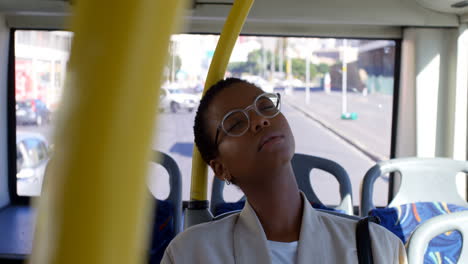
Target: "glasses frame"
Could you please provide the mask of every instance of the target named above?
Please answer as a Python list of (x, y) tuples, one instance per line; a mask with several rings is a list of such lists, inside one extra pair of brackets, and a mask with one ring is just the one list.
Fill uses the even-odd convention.
[[(257, 115), (268, 118), (273, 118), (277, 116), (281, 111), (281, 98), (280, 93), (262, 93), (256, 97), (253, 103), (243, 109), (236, 109), (232, 110), (225, 114), (222, 120), (218, 126), (217, 125), (217, 130), (215, 138), (215, 144), (216, 150), (218, 147), (218, 139), (220, 130), (221, 130), (227, 135), (233, 137), (239, 137), (243, 135), (249, 130), (250, 126), (250, 118), (248, 112), (249, 111), (253, 109), (254, 109), (257, 114)], [(240, 112), (244, 114), (246, 116), (248, 124), (246, 129), (240, 134), (238, 135), (233, 135), (229, 133), (229, 132), (225, 130), (224, 125), (225, 120), (232, 114), (236, 112)], [(275, 96), (278, 98), (277, 107), (278, 111), (273, 115), (269, 116), (263, 115), (260, 111), (256, 106), (257, 105), (257, 101), (264, 96)]]

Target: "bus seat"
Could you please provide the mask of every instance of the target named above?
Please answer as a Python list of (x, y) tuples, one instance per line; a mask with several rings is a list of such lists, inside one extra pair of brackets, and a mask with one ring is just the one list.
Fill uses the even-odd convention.
[[(458, 193), (456, 186), (456, 175), (460, 172), (468, 172), (468, 162), (441, 158), (403, 158), (380, 162), (369, 170), (365, 175), (362, 186), (361, 205), (361, 216), (367, 215), (378, 216), (381, 220), (381, 225), (387, 228), (401, 239), (406, 244), (412, 234), (421, 225), (432, 218), (456, 212), (468, 210), (468, 204)], [(401, 176), (401, 182), (400, 187), (394, 198), (386, 208), (376, 209), (372, 201), (373, 193), (373, 186), (377, 178), (392, 172), (399, 172)], [(456, 254), (462, 246), (456, 241), (461, 241), (458, 231), (445, 234), (436, 237), (431, 243), (439, 246), (430, 246), (425, 263), (450, 263), (448, 262), (432, 262), (437, 259), (430, 257), (440, 254), (452, 259), (458, 258)]]
[(220, 180), (216, 177), (213, 178), (212, 191), (210, 205), (210, 209), (212, 213), (215, 218), (213, 219), (219, 219), (216, 217), (231, 212), (240, 210), (244, 207), (245, 203), (245, 195), (239, 201), (235, 202), (226, 202), (223, 197), (223, 193), (225, 182)]
[[(333, 161), (326, 159), (303, 154), (298, 154), (296, 153), (291, 162), (299, 188), (306, 196), (314, 208), (326, 210), (334, 210), (351, 215), (353, 214), (352, 199), (352, 192), (351, 183), (348, 174), (340, 165)], [(340, 205), (333, 209), (326, 207), (315, 194), (311, 186), (309, 174), (310, 175), (310, 170), (317, 169), (323, 170), (333, 175), (338, 180), (341, 200)], [(210, 208), (214, 216), (217, 216), (228, 212), (242, 209), (245, 203), (245, 197), (242, 197), (238, 202), (225, 202), (223, 196), (224, 182), (215, 177), (213, 181), (211, 203)]]
[(322, 170), (329, 173), (334, 176), (339, 184), (339, 191), (341, 200), (339, 205), (334, 209), (339, 212), (340, 211), (352, 216), (353, 214), (352, 188), (350, 179), (345, 169), (337, 163), (331, 160), (314, 156), (296, 153), (291, 161), (298, 185), (315, 208), (328, 210), (328, 208), (324, 206), (313, 190), (310, 180), (310, 172), (315, 169)]
[[(409, 264), (419, 264), (426, 263), (424, 259), (430, 259), (432, 263), (468, 263), (468, 243), (464, 243), (468, 238), (468, 211), (464, 211), (462, 212), (456, 212), (446, 215), (437, 216), (420, 225), (411, 236), (408, 242), (408, 256)], [(436, 244), (433, 238), (441, 234), (447, 238), (452, 237), (457, 244), (456, 248), (450, 247), (446, 250), (446, 244)], [(456, 256), (459, 256), (457, 260)]]
[(418, 202), (426, 202), (437, 201), (466, 207), (468, 204), (465, 199), (458, 194), (456, 183), (456, 175), (461, 172), (468, 173), (468, 162), (442, 158), (401, 158), (380, 162), (368, 170), (363, 180), (360, 212), (362, 216), (367, 215), (370, 210), (375, 209), (373, 202), (373, 187), (376, 179), (388, 173), (399, 172), (401, 176), (401, 186), (388, 206), (389, 207)]
[[(165, 168), (168, 173), (170, 189), (169, 196), (164, 200), (156, 199), (156, 210), (154, 211), (150, 253), (149, 259), (149, 263), (160, 263), (166, 248), (172, 239), (181, 231), (182, 221), (182, 183), (180, 170), (176, 162), (167, 154), (157, 151), (153, 151), (152, 156), (152, 162), (159, 164)], [(50, 171), (51, 164), (55, 160), (51, 158), (48, 163), (45, 170), (44, 181), (48, 178)]]
[(152, 161), (161, 165), (167, 170), (169, 177), (170, 192), (166, 200), (156, 200), (156, 208), (154, 218), (150, 252), (149, 263), (160, 263), (166, 248), (172, 239), (181, 231), (182, 205), (182, 183), (180, 170), (176, 162), (167, 154), (157, 151), (153, 151)]

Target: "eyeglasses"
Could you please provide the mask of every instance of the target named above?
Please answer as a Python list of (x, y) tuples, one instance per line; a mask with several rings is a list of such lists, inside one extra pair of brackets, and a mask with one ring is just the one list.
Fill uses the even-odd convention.
[(215, 140), (215, 145), (217, 149), (218, 143), (218, 139), (219, 133), (221, 129), (229, 136), (235, 137), (239, 137), (246, 133), (250, 126), (250, 120), (249, 116), (248, 111), (254, 109), (257, 114), (264, 117), (268, 118), (272, 118), (279, 114), (281, 105), (280, 102), (280, 93), (264, 93), (257, 96), (252, 105), (250, 105), (243, 109), (236, 109), (229, 112), (224, 116), (219, 126), (218, 124)]

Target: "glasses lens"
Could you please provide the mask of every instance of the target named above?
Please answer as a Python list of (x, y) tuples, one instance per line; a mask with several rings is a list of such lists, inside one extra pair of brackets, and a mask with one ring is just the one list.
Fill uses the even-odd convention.
[(224, 119), (223, 126), (224, 131), (229, 135), (234, 136), (238, 136), (243, 134), (248, 128), (248, 118), (244, 112), (242, 111), (236, 111), (231, 113)]
[(271, 117), (276, 115), (279, 111), (280, 104), (279, 99), (279, 97), (275, 94), (268, 94), (261, 96), (256, 102), (256, 107), (257, 109), (263, 116), (267, 117)]

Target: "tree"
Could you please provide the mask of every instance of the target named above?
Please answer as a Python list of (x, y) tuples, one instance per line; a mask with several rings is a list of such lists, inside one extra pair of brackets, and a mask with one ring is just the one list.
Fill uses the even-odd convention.
[[(306, 73), (306, 59), (294, 58), (291, 60), (292, 66), (292, 73), (294, 77), (302, 80), (305, 81)], [(317, 68), (315, 64), (310, 63), (309, 74), (311, 80), (315, 78), (317, 74)]]
[(169, 50), (168, 48), (169, 55), (167, 59), (167, 60), (164, 71), (164, 75), (167, 80), (171, 81), (175, 80), (176, 75), (177, 73), (181, 68), (182, 61), (180, 56), (176, 54), (175, 55), (177, 48), (176, 50), (177, 43), (174, 41), (170, 41)]
[(175, 80), (175, 76), (182, 66), (182, 60), (179, 55), (175, 54), (174, 55), (170, 48), (169, 51), (169, 56), (168, 56), (166, 64), (164, 68), (164, 77), (169, 81)]
[(329, 65), (324, 63), (320, 63), (317, 67), (317, 69), (318, 73), (319, 73), (323, 75), (329, 72), (330, 71), (330, 67)]
[(232, 62), (228, 64), (227, 69), (230, 72), (235, 76), (236, 76), (240, 77), (242, 74), (243, 73), (249, 72), (248, 65), (247, 67), (247, 62)]
[(254, 75), (258, 75), (261, 73), (262, 69), (262, 59), (263, 54), (262, 49), (257, 49), (259, 50), (255, 50), (249, 53), (247, 57), (247, 62), (249, 70), (249, 73)]
[[(263, 53), (261, 49), (260, 49), (250, 52), (247, 56), (247, 61), (245, 62), (233, 62), (229, 63), (227, 69), (234, 75), (240, 76), (243, 73), (248, 73), (254, 75), (258, 75), (261, 73), (262, 69), (262, 59)], [(271, 58), (271, 52), (267, 51), (269, 52), (266, 52), (267, 56), (267, 66), (268, 64), (269, 58)]]
[[(244, 73), (255, 75), (259, 75), (265, 72), (265, 73), (271, 70), (270, 68), (273, 55), (271, 51), (267, 51), (264, 54), (262, 48), (251, 52), (247, 56), (247, 62), (233, 62), (229, 63), (227, 69), (235, 76), (240, 76)], [(296, 58), (291, 59), (292, 66), (292, 73), (295, 77), (305, 81), (306, 63), (304, 59)], [(323, 74), (329, 71), (329, 67), (327, 64), (323, 64), (317, 65), (310, 63), (310, 70), (309, 72), (311, 80), (315, 78), (319, 72), (320, 73)], [(279, 69), (279, 56), (275, 56), (275, 69)], [(266, 56), (265, 63), (266, 68), (263, 70), (263, 54), (267, 55)], [(283, 69), (287, 68), (286, 67), (286, 61), (283, 61)]]
[[(164, 74), (167, 80), (175, 80), (175, 76), (177, 73), (181, 68), (182, 60), (181, 62), (181, 58), (179, 55), (175, 55), (173, 58), (172, 54), (168, 54), (170, 55), (167, 62), (165, 67)], [(174, 74), (174, 76), (171, 75)]]

